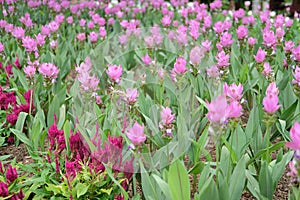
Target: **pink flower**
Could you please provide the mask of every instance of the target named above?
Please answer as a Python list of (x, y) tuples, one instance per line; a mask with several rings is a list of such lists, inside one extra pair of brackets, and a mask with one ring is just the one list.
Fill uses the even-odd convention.
[(298, 84), (299, 87), (300, 85), (300, 69), (297, 65), (293, 73), (294, 79), (292, 82), (294, 84)]
[(268, 86), (268, 87), (266, 91), (266, 96), (263, 100), (263, 104), (265, 112), (272, 114), (276, 112), (280, 107), (280, 105), (278, 105), (279, 100), (278, 99), (278, 95), (279, 91), (277, 87), (275, 81)]
[(165, 15), (161, 20), (162, 25), (166, 27), (169, 27), (172, 21), (171, 17), (169, 15)]
[(0, 197), (7, 197), (9, 195), (8, 190), (8, 185), (6, 183), (2, 182), (0, 182)]
[(232, 99), (230, 100), (236, 101), (241, 99), (242, 98), (243, 86), (243, 85), (239, 83), (238, 86), (234, 83), (229, 86), (228, 86), (226, 82), (225, 81), (223, 88), (224, 94), (229, 97)]
[(229, 118), (239, 118), (242, 114), (242, 108), (241, 104), (237, 101), (233, 101), (227, 106), (226, 111), (226, 116)]
[(18, 27), (14, 28), (14, 29), (12, 33), (13, 36), (17, 39), (22, 39), (25, 35), (25, 30), (21, 27)]
[(211, 103), (207, 102), (206, 103), (209, 111), (206, 115), (210, 122), (214, 123), (223, 124), (227, 119), (226, 113), (227, 103), (226, 96), (224, 95), (219, 95), (216, 99), (211, 101)]
[(187, 70), (186, 64), (186, 60), (182, 57), (178, 57), (176, 60), (175, 64), (174, 65), (174, 71), (175, 73), (180, 75), (184, 74)]
[(98, 38), (98, 34), (97, 33), (93, 31), (94, 32), (90, 32), (89, 37), (90, 41), (93, 43), (97, 42)]
[(257, 53), (254, 57), (257, 63), (260, 63), (264, 62), (265, 58), (267, 53), (263, 50), (260, 48), (262, 47), (260, 47), (257, 52)]
[(216, 58), (218, 63), (217, 64), (218, 67), (226, 67), (230, 65), (229, 60), (230, 56), (223, 51), (222, 51), (220, 52), (219, 52)]
[(294, 42), (289, 40), (290, 41), (285, 41), (284, 46), (284, 50), (286, 53), (291, 52), (292, 52), (295, 45)]
[(59, 30), (59, 24), (55, 21), (53, 21), (49, 23), (48, 26), (51, 32), (57, 32), (58, 28)]
[(256, 38), (252, 37), (249, 37), (248, 39), (248, 43), (250, 46), (254, 46), (252, 45), (256, 44)]
[(265, 112), (272, 114), (276, 112), (280, 107), (280, 105), (278, 105), (278, 97), (276, 96), (271, 96), (273, 95), (268, 96), (268, 94), (263, 100), (263, 104)]
[(17, 173), (16, 168), (14, 168), (9, 164), (8, 168), (6, 172), (6, 182), (9, 184), (13, 182), (14, 180), (18, 178), (18, 174)]
[(66, 19), (68, 24), (72, 24), (73, 22), (73, 18), (74, 17), (70, 16)]
[(172, 114), (172, 110), (168, 107), (164, 108), (163, 106), (161, 113), (160, 111), (161, 117), (161, 123), (163, 126), (167, 126), (173, 123), (174, 119), (175, 119), (175, 116), (176, 115)]
[(204, 55), (204, 49), (198, 46), (194, 47), (190, 52), (190, 63), (194, 65), (199, 65)]
[(146, 135), (144, 133), (144, 125), (140, 125), (139, 123), (135, 122), (133, 126), (130, 128), (128, 130), (126, 134), (126, 135), (130, 140), (133, 144), (138, 145), (146, 140)]
[(46, 78), (52, 79), (56, 79), (59, 72), (58, 66), (57, 68), (54, 64), (50, 63), (43, 63), (39, 68), (39, 72)]
[(99, 36), (103, 38), (104, 37), (106, 37), (107, 33), (105, 27), (100, 27), (99, 30)]
[(137, 98), (139, 94), (137, 89), (135, 88), (132, 89), (128, 88), (126, 90), (126, 102), (131, 105), (133, 105), (137, 100)]
[(290, 132), (291, 142), (286, 142), (286, 146), (296, 151), (299, 150), (300, 150), (300, 124), (297, 122), (295, 122), (295, 123), (291, 129)]
[(269, 30), (265, 30), (263, 33), (263, 35), (264, 45), (269, 48), (270, 47), (276, 44), (276, 37), (273, 31)]
[(53, 49), (54, 49), (58, 47), (58, 41), (57, 40), (54, 40), (50, 41), (50, 48)]
[(208, 76), (214, 78), (212, 77), (217, 77), (219, 75), (219, 71), (217, 66), (215, 65), (211, 67), (206, 69), (207, 74)]
[(290, 172), (287, 173), (287, 175), (295, 178), (298, 178), (298, 173), (297, 169), (296, 169), (293, 161), (290, 161), (289, 164)]
[(202, 47), (204, 47), (205, 50), (208, 51), (211, 49), (211, 41), (207, 40), (206, 40), (201, 43)]
[(150, 56), (147, 54), (146, 55), (142, 57), (142, 60), (145, 65), (147, 65), (151, 64), (152, 61)]
[(36, 68), (33, 66), (29, 66), (31, 65), (24, 67), (24, 71), (27, 76), (27, 77), (32, 78), (33, 78), (34, 74), (35, 76)]
[(86, 37), (85, 33), (78, 33), (76, 37), (79, 41), (85, 41)]
[(239, 26), (236, 31), (238, 38), (239, 39), (244, 39), (248, 34), (248, 28), (245, 26)]
[(35, 40), (29, 36), (26, 36), (22, 38), (22, 46), (25, 47), (27, 52), (32, 52), (36, 50), (37, 48), (37, 44)]
[(297, 46), (297, 47), (292, 50), (292, 53), (296, 61), (300, 61), (300, 45)]
[(277, 87), (276, 86), (276, 82), (272, 82), (271, 85), (270, 83), (266, 90), (266, 95), (270, 95), (277, 96), (279, 93), (279, 91)]
[(272, 68), (268, 62), (264, 63), (262, 74), (267, 77), (268, 76), (273, 72)]
[(1, 54), (4, 50), (4, 46), (0, 41), (0, 52)]
[(121, 65), (117, 66), (118, 65), (109, 65), (108, 68), (109, 69), (105, 72), (107, 73), (109, 77), (112, 82), (118, 83), (120, 82), (120, 78), (123, 72), (122, 67)]

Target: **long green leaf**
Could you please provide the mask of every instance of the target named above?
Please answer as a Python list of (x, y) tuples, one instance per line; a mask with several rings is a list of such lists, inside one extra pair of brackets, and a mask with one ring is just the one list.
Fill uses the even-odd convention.
[(173, 200), (189, 200), (190, 198), (190, 182), (189, 180), (187, 171), (182, 163), (178, 160), (176, 160), (170, 167), (168, 175), (168, 182), (170, 189), (170, 190), (172, 197)]

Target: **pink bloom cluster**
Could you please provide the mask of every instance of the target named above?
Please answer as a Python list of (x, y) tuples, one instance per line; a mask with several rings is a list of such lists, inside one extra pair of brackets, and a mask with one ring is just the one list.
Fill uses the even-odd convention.
[(85, 92), (94, 92), (98, 90), (99, 88), (98, 86), (100, 81), (99, 80), (95, 75), (90, 76), (91, 72), (91, 68), (92, 64), (90, 59), (91, 58), (87, 57), (84, 62), (81, 63), (79, 67), (76, 67), (77, 77), (78, 80), (81, 84), (81, 86)]
[(123, 72), (122, 66), (120, 65), (109, 65), (107, 71), (106, 69), (106, 73), (107, 73), (109, 77), (111, 82), (113, 83), (117, 83), (117, 85), (120, 81), (120, 78)]
[(161, 118), (161, 122), (160, 120), (159, 126), (162, 131), (166, 133), (166, 135), (170, 137), (172, 136), (173, 124), (173, 123), (175, 119), (175, 114), (172, 114), (172, 110), (168, 107), (163, 107), (161, 113), (160, 111)]
[(279, 102), (278, 95), (279, 91), (277, 87), (275, 82), (273, 82), (267, 87), (266, 94), (266, 95), (263, 100), (263, 104), (265, 112), (269, 114), (274, 114), (280, 107), (281, 106), (277, 103)]
[(242, 107), (240, 103), (240, 101), (242, 97), (243, 87), (241, 84), (237, 85), (234, 83), (229, 86), (225, 83), (223, 88), (224, 92), (224, 94), (217, 96), (217, 98), (209, 103), (210, 102), (207, 102), (207, 106), (209, 111), (207, 114), (207, 118), (209, 119), (211, 123), (217, 124), (221, 124), (227, 123), (227, 120), (231, 118), (237, 118), (241, 117), (242, 113)]
[(54, 80), (57, 78), (59, 71), (58, 67), (56, 66), (52, 63), (42, 63), (39, 68), (38, 71), (39, 69), (39, 71), (45, 78), (53, 81)]
[(8, 187), (13, 184), (14, 184), (14, 182), (18, 177), (17, 171), (15, 167), (14, 169), (11, 164), (9, 164), (5, 172), (2, 162), (0, 162), (0, 175), (6, 176), (5, 177), (6, 181), (2, 182), (0, 182), (0, 197), (6, 198), (11, 197), (8, 199), (15, 200), (21, 200), (25, 197), (21, 188), (17, 194), (14, 193), (10, 194), (9, 193)]
[(130, 128), (128, 130), (126, 134), (126, 135), (134, 145), (138, 145), (145, 141), (146, 139), (146, 135), (144, 133), (144, 125), (141, 125), (137, 122), (135, 122), (133, 126)]

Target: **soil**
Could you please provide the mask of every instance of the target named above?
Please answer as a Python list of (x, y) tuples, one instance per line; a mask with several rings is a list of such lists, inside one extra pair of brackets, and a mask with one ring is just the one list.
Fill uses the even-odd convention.
[[(16, 158), (16, 161), (25, 164), (33, 162), (29, 155), (24, 144), (20, 144), (19, 146), (13, 145), (11, 145), (0, 147), (0, 156), (7, 155), (11, 155), (10, 159)], [(280, 200), (284, 200), (288, 199), (288, 192), (292, 185), (291, 184), (291, 179), (287, 174), (289, 170), (287, 166), (284, 175), (280, 180), (277, 186), (276, 191), (273, 197), (273, 199)], [(250, 200), (255, 199), (248, 192), (244, 192), (244, 193), (241, 199), (244, 200)], [(212, 156), (214, 160), (214, 154), (213, 150), (209, 150), (212, 155)], [(213, 146), (210, 142), (207, 147), (213, 147)]]

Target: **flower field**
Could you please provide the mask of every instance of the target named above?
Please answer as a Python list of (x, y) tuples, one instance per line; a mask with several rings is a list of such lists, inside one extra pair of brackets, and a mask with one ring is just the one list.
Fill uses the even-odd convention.
[[(300, 24), (297, 12), (292, 18), (285, 12), (274, 12), (267, 9), (257, 12), (251, 12), (249, 1), (239, 10), (230, 10), (228, 1), (216, 0), (208, 4), (178, 0), (165, 1), (161, 0), (86, 1), (82, 2), (63, 0), (0, 0), (1, 7), (0, 22), (0, 156), (0, 199), (75, 199), (89, 199), (202, 200), (234, 200), (244, 198), (246, 193), (252, 199), (266, 200), (273, 199), (278, 183), (283, 176), (288, 177), (290, 184), (285, 186), (289, 191), (284, 199), (300, 200), (299, 182), (300, 168)], [(8, 152), (12, 146), (18, 151), (19, 146), (25, 147), (26, 162), (21, 162), (14, 151)]]

